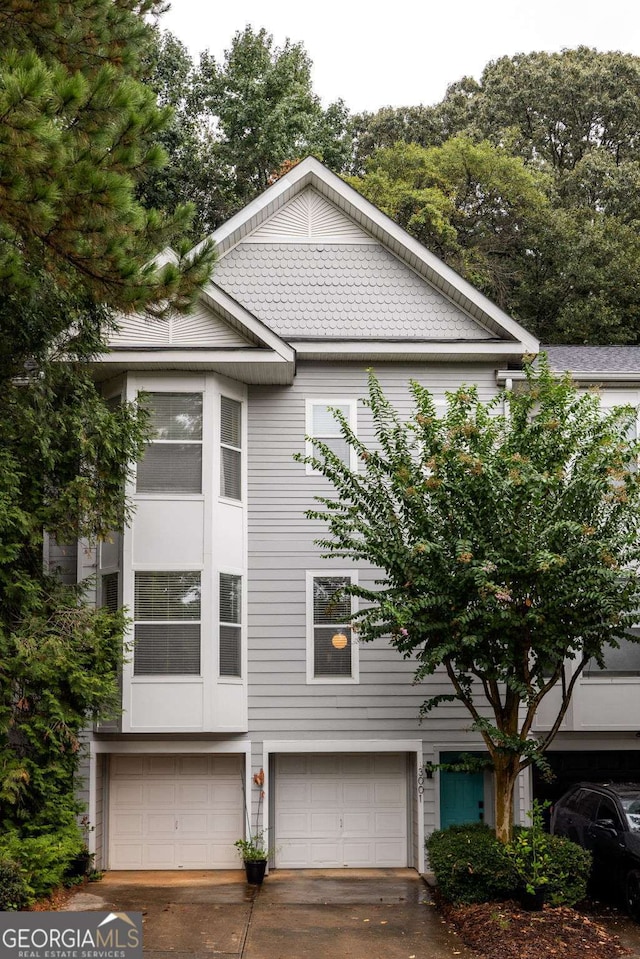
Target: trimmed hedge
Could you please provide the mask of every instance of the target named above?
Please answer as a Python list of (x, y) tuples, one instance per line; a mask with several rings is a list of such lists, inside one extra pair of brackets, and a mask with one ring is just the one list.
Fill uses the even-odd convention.
[[(434, 833), (425, 841), (430, 863), (435, 875), (439, 890), (444, 897), (454, 903), (474, 903), (518, 898), (521, 883), (506, 846), (500, 843), (489, 826), (479, 825), (455, 826)], [(543, 843), (548, 859), (544, 887), (547, 901), (552, 905), (572, 905), (584, 898), (591, 867), (591, 854), (569, 840), (543, 834), (537, 841)], [(518, 834), (530, 832), (528, 828), (517, 828)]]
[(16, 862), (8, 860), (0, 860), (0, 911), (18, 911), (24, 909), (29, 903), (30, 899), (28, 889), (19, 866)]

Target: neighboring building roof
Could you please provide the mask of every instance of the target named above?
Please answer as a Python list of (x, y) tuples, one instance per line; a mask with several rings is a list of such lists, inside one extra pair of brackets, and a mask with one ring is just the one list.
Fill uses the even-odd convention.
[(378, 243), (250, 243), (238, 245), (219, 260), (213, 280), (281, 337), (299, 340), (306, 337), (359, 338), (402, 337), (443, 340), (492, 340), (497, 338)]
[(626, 346), (622, 345), (610, 346), (549, 346), (541, 345), (540, 352), (546, 353), (552, 370), (560, 372), (569, 371), (573, 373), (631, 373), (640, 374), (640, 346)]

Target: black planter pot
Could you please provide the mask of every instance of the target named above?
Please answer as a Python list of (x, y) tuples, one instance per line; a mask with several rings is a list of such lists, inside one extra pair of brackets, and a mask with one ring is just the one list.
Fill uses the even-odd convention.
[(543, 909), (545, 898), (545, 892), (544, 888), (536, 888), (533, 893), (529, 892), (525, 889), (521, 889), (519, 898), (521, 907), (527, 911), (540, 911)]
[(245, 860), (244, 864), (247, 882), (253, 885), (261, 885), (264, 879), (267, 862), (266, 858), (261, 860)]

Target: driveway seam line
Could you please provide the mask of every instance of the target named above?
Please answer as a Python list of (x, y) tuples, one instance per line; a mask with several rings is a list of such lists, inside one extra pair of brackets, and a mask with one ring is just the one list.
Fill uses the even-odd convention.
[(255, 903), (259, 895), (261, 887), (257, 886), (255, 889), (255, 893), (251, 900), (249, 912), (246, 922), (240, 950), (238, 955), (238, 959), (243, 959), (245, 952), (250, 926), (252, 920)]

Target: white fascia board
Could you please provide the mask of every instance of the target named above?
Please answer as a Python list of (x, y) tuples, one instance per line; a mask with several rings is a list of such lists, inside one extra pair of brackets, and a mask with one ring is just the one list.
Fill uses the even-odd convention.
[[(572, 380), (581, 382), (610, 383), (621, 382), (619, 383), (640, 382), (640, 372), (626, 371), (605, 371), (555, 370), (550, 370), (552, 376), (559, 377), (568, 373)], [(526, 377), (524, 371), (498, 370), (496, 374), (496, 382), (501, 386), (508, 381), (525, 381)]]
[[(252, 231), (281, 205), (309, 185), (314, 186), (384, 244), (389, 246), (397, 256), (404, 250), (410, 261), (414, 259), (424, 267), (429, 282), (438, 287), (450, 298), (449, 286), (493, 322), (496, 326), (525, 347), (525, 352), (538, 353), (539, 341), (496, 305), (428, 250), (353, 188), (313, 157), (307, 157), (212, 234), (210, 239), (223, 251)], [(194, 253), (198, 251), (201, 245), (194, 247)], [(434, 283), (434, 276), (441, 281)], [(237, 240), (232, 236), (237, 232)]]
[(138, 366), (146, 360), (170, 364), (172, 368), (187, 367), (197, 364), (205, 368), (207, 364), (236, 363), (280, 365), (288, 365), (288, 360), (274, 353), (257, 348), (253, 349), (182, 348), (178, 349), (160, 346), (135, 348), (125, 347), (113, 347), (106, 353), (101, 355), (99, 365), (108, 364), (134, 364)]
[(286, 362), (295, 362), (295, 350), (253, 314), (240, 305), (237, 301), (213, 282), (208, 282), (202, 290), (203, 298), (210, 306), (217, 307), (234, 319), (237, 324), (248, 332), (263, 345), (272, 350)]
[(314, 341), (290, 339), (290, 343), (295, 349), (298, 359), (341, 357), (348, 359), (352, 357), (374, 357), (383, 356), (392, 359), (396, 356), (409, 356), (414, 359), (427, 359), (442, 356), (464, 357), (484, 359), (491, 357), (498, 359), (511, 356), (520, 357), (528, 352), (526, 345), (521, 342), (494, 340), (496, 341), (436, 341), (418, 342), (395, 340), (336, 340)]

